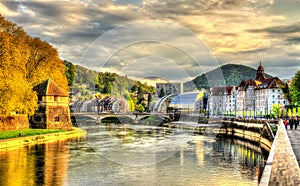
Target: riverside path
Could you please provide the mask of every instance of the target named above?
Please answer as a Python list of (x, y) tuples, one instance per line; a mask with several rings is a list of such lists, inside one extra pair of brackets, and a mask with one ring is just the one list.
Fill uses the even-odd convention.
[(300, 186), (300, 171), (298, 163), (300, 159), (299, 160), (300, 154), (299, 147), (299, 135), (298, 131), (292, 131), (286, 130), (283, 124), (282, 120), (279, 120), (278, 130), (271, 149), (259, 186), (275, 185), (282, 186)]
[(297, 160), (298, 161), (298, 165), (300, 165), (299, 162), (300, 164), (300, 128), (296, 129), (298, 130), (288, 128), (287, 131), (288, 136), (293, 150)]

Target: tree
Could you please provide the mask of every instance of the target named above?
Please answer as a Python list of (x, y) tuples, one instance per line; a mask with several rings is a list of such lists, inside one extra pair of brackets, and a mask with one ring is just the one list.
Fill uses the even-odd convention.
[(110, 82), (106, 82), (105, 85), (102, 90), (102, 93), (107, 94), (111, 94), (112, 86)]
[(278, 104), (273, 104), (272, 107), (272, 112), (277, 119), (280, 115), (282, 113), (280, 111), (282, 107), (282, 105)]
[(161, 98), (165, 96), (165, 93), (163, 88), (162, 87), (159, 91), (158, 97)]
[[(0, 32), (0, 93), (1, 97), (0, 102), (0, 114), (8, 115), (13, 114), (27, 114), (32, 115), (37, 107), (37, 100), (36, 93), (32, 89), (31, 85), (27, 81), (24, 75), (26, 67), (22, 59), (26, 59), (27, 54), (26, 45), (20, 40), (15, 38), (14, 36), (4, 32)], [(17, 47), (24, 47), (22, 51)]]
[(57, 51), (51, 45), (44, 41), (42, 41), (38, 38), (31, 38), (22, 28), (7, 20), (2, 16), (0, 14), (0, 93), (1, 97), (0, 104), (0, 114), (6, 114), (6, 115), (15, 113), (32, 115), (37, 107), (37, 94), (32, 90), (33, 86), (49, 78), (53, 79), (63, 90), (68, 91), (68, 87), (63, 61), (59, 59)]
[(282, 90), (284, 94), (285, 100), (286, 98), (288, 102), (291, 103), (292, 103), (292, 95), (291, 94), (289, 85), (286, 83), (285, 84), (283, 88), (282, 86)]
[(30, 50), (29, 58), (26, 64), (26, 77), (28, 81), (33, 85), (38, 84), (46, 79), (50, 78), (56, 82), (62, 89), (68, 92), (68, 83), (65, 74), (65, 69), (64, 62), (59, 58), (57, 50), (52, 47), (48, 42), (42, 41), (38, 38), (33, 38), (28, 41), (28, 45)]
[(144, 106), (142, 104), (138, 104), (136, 108), (136, 110), (140, 112), (144, 112), (145, 110)]
[(294, 101), (291, 103), (297, 103), (299, 102), (300, 104), (300, 69), (295, 75), (293, 79), (292, 78), (292, 82), (290, 88), (291, 93), (292, 97), (292, 101)]
[(67, 79), (68, 83), (68, 86), (72, 86), (74, 82), (76, 73), (76, 65), (73, 65), (72, 63), (65, 61), (64, 60), (65, 68), (65, 75)]

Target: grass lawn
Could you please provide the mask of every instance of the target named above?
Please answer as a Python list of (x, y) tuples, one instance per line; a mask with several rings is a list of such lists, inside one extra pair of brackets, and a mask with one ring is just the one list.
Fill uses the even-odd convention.
[(0, 131), (0, 139), (18, 138), (19, 136), (20, 133), (22, 137), (26, 136), (30, 136), (44, 134), (60, 132), (64, 132), (68, 130), (54, 129), (24, 129), (22, 130), (18, 130), (4, 131)]

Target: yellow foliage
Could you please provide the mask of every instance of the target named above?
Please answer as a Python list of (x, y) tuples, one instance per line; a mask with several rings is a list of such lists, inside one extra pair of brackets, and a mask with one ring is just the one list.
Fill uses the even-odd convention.
[(197, 96), (196, 99), (196, 101), (198, 101), (203, 98), (204, 94), (204, 91), (202, 89)]
[(67, 80), (65, 76), (65, 70), (63, 61), (59, 59), (58, 53), (51, 45), (46, 42), (42, 41), (38, 38), (32, 38), (26, 34), (22, 28), (10, 22), (0, 15), (0, 93), (1, 97), (0, 102), (0, 114), (4, 114), (8, 115), (13, 113), (26, 114), (32, 115), (37, 107), (37, 94), (32, 90), (33, 86), (49, 78), (53, 79), (62, 89), (68, 92), (68, 87)]

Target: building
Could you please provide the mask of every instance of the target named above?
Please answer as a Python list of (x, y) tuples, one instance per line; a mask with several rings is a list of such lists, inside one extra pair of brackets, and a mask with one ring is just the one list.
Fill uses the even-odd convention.
[(183, 91), (183, 87), (182, 83), (156, 83), (156, 97), (159, 97), (160, 93), (164, 92), (163, 93), (164, 97), (165, 95), (176, 94), (181, 94)]
[(278, 77), (267, 78), (264, 72), (264, 69), (260, 63), (256, 73), (256, 78), (242, 81), (235, 87), (215, 87), (211, 88), (210, 93), (210, 110), (211, 114), (222, 115), (234, 115), (237, 117), (246, 117), (250, 118), (259, 117), (263, 117), (268, 116), (272, 114), (272, 108), (274, 104), (280, 104), (284, 108), (288, 103), (284, 97), (282, 89), (281, 89), (284, 84)]
[(38, 109), (32, 117), (31, 116), (30, 122), (32, 128), (53, 129), (63, 129), (70, 130), (72, 129), (72, 125), (70, 117), (69, 104), (69, 95), (62, 90), (53, 80), (47, 79), (33, 88), (33, 90), (37, 92), (38, 98)]
[(223, 114), (229, 115), (233, 115), (235, 114), (236, 106), (236, 100), (237, 96), (236, 87), (234, 86), (228, 86), (226, 87), (214, 87), (210, 89), (209, 104), (209, 108), (211, 116), (212, 115), (225, 115)]
[(284, 84), (281, 80), (276, 77), (272, 78), (270, 78), (265, 80), (259, 85), (258, 86), (255, 92), (255, 96), (256, 114), (259, 118), (266, 115), (270, 115), (272, 112), (272, 108), (274, 104), (279, 104), (284, 107), (288, 104), (286, 98), (285, 100), (283, 92), (281, 88)]
[(177, 109), (181, 111), (183, 113), (189, 113), (187, 114), (197, 113), (201, 112), (206, 111), (207, 105), (207, 96), (206, 92), (202, 91), (198, 92), (190, 92), (182, 93), (177, 95), (172, 98), (169, 105), (168, 104), (169, 109), (175, 110)]
[(239, 117), (243, 117), (245, 116), (250, 117), (254, 117), (255, 107), (255, 91), (258, 86), (261, 82), (257, 80), (253, 80), (252, 79), (248, 80), (244, 80), (238, 84), (237, 89), (237, 114)]

